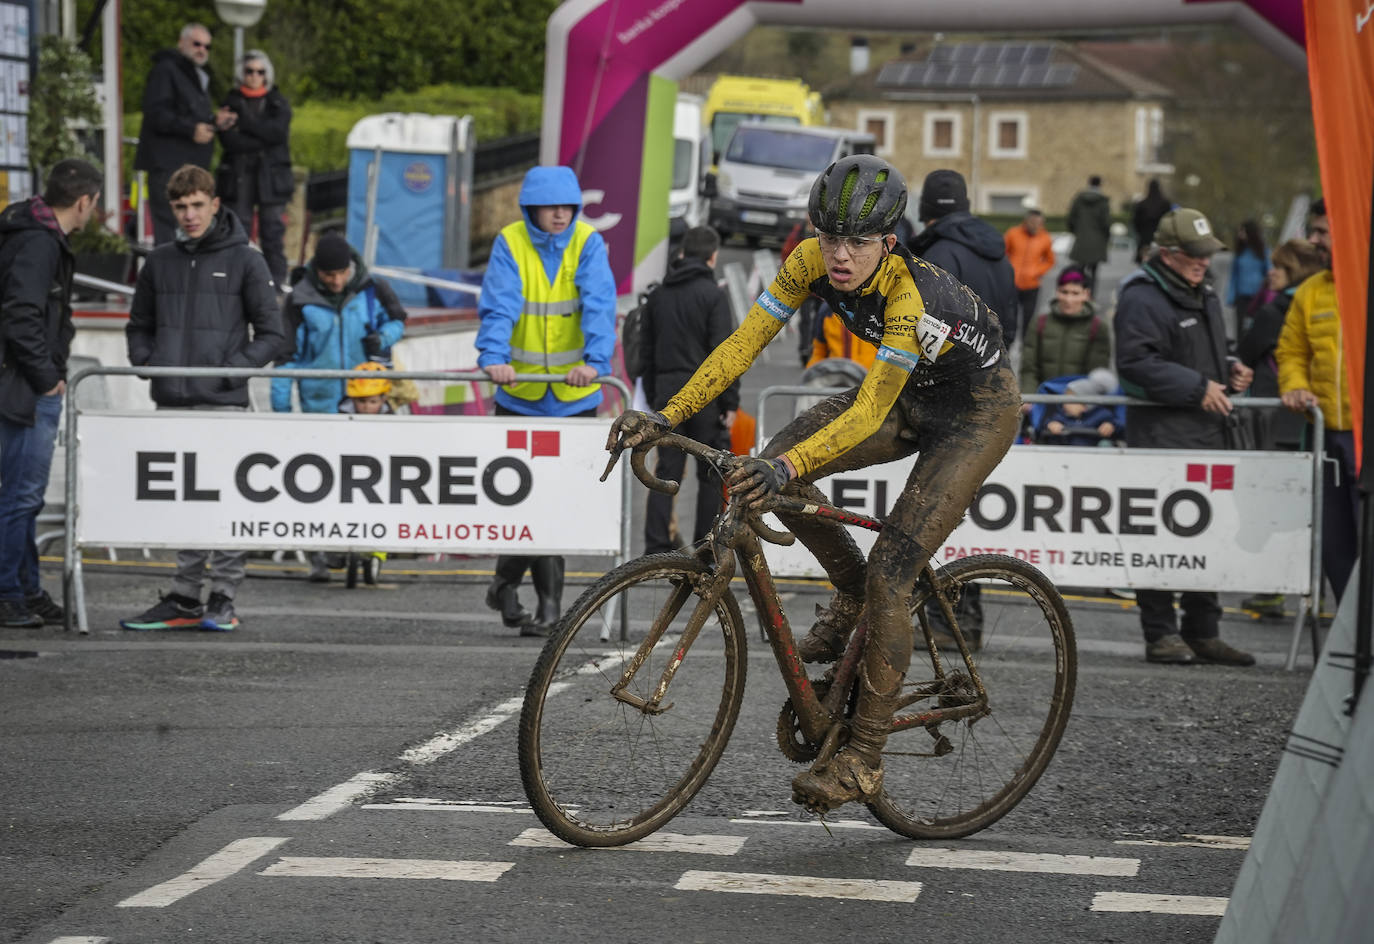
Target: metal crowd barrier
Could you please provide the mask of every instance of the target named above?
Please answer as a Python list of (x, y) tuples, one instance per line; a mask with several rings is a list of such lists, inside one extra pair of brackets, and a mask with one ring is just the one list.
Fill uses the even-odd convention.
[[(89, 634), (89, 627), (86, 615), (83, 572), (76, 542), (76, 516), (78, 512), (78, 424), (81, 411), (77, 406), (76, 390), (82, 381), (93, 376), (179, 377), (327, 379), (375, 378), (377, 374), (369, 371), (271, 368), (165, 367), (124, 367), (98, 366), (81, 369), (68, 379), (64, 405), (67, 443), (65, 458), (66, 476), (65, 484), (63, 582), (64, 630), (71, 631), (74, 619), (80, 633)], [(632, 540), (632, 492), (633, 474), (629, 461), (621, 464), (623, 484), (620, 531), (620, 550), (615, 560), (617, 566), (629, 560)], [(490, 381), (484, 370), (451, 372), (435, 371), (387, 371), (388, 379), (449, 382)], [(632, 394), (628, 386), (619, 378), (610, 375), (597, 378), (595, 382), (613, 388), (621, 398), (622, 409), (629, 409)], [(564, 380), (567, 374), (515, 374), (516, 381), (555, 382)], [(629, 615), (622, 606), (619, 616), (621, 640), (627, 639)]]
[[(1309, 553), (1311, 586), (1295, 619), (1285, 669), (1291, 671), (1295, 668), (1302, 632), (1305, 627), (1310, 630), (1314, 659), (1319, 655), (1318, 612), (1322, 595), (1322, 520), (1324, 441), (1324, 417), (1319, 407), (1314, 406), (1308, 409), (1312, 431), (1312, 533)], [(763, 389), (758, 396), (756, 452), (760, 452), (766, 442), (765, 420), (767, 402), (774, 397), (827, 396), (850, 391), (850, 387), (821, 387), (797, 385), (774, 385)], [(1069, 395), (1025, 394), (1021, 399), (1026, 403), (1084, 403), (1113, 406), (1162, 407), (1168, 405), (1152, 401), (1117, 395)], [(1285, 408), (1280, 399), (1240, 397), (1231, 401), (1234, 407), (1242, 409), (1264, 409)]]

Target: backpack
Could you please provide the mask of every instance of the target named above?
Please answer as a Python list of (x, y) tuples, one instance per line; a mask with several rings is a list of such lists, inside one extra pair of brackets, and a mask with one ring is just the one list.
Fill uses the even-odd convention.
[(637, 305), (626, 314), (621, 329), (621, 347), (627, 377), (631, 379), (642, 377), (645, 369), (645, 353), (643, 347), (644, 323), (647, 313), (648, 303), (658, 287), (658, 283), (652, 283), (637, 297)]

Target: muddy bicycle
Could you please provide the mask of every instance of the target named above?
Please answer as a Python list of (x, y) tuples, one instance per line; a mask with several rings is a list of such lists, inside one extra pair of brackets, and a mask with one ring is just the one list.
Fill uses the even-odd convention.
[[(741, 709), (747, 665), (745, 621), (730, 583), (739, 568), (789, 694), (777, 718), (776, 738), (783, 755), (799, 764), (830, 757), (843, 745), (858, 693), (858, 670), (868, 629), (862, 615), (841, 658), (819, 679), (808, 678), (760, 543), (794, 541), (730, 499), (706, 540), (686, 551), (646, 556), (617, 567), (589, 587), (566, 613), (536, 662), (524, 699), (519, 730), (519, 763), (524, 790), (537, 816), (554, 835), (577, 846), (600, 847), (626, 844), (659, 830), (689, 803), (720, 760)], [(1055, 753), (1069, 716), (1077, 673), (1072, 621), (1056, 588), (1028, 562), (1001, 555), (976, 555), (925, 568), (910, 599), (917, 641), (883, 754), (883, 793), (867, 804), (879, 823), (914, 839), (951, 839), (981, 830), (1008, 813), (1034, 785)], [(883, 521), (825, 504), (781, 497), (772, 507), (878, 531)], [(982, 585), (983, 629), (974, 642), (958, 626), (956, 614), (963, 587)], [(668, 433), (651, 444), (680, 448), (726, 474), (738, 457)], [(649, 445), (631, 451), (633, 471), (647, 487), (675, 494), (678, 484), (657, 479), (644, 466)], [(606, 641), (622, 607), (634, 628), (630, 642)], [(942, 629), (958, 649), (943, 652)], [(933, 628), (930, 615), (938, 610), (946, 625)]]

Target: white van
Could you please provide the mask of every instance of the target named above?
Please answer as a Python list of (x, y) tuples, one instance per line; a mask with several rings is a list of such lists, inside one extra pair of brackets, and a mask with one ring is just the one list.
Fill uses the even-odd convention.
[(681, 92), (675, 105), (672, 178), (669, 199), (669, 240), (676, 243), (690, 227), (705, 225), (709, 209), (709, 203), (703, 192), (702, 182), (711, 160), (711, 141), (703, 120), (704, 98)]
[(734, 233), (744, 234), (754, 244), (762, 237), (784, 239), (798, 223), (805, 223), (811, 187), (818, 174), (835, 161), (850, 154), (874, 154), (876, 140), (872, 134), (849, 129), (783, 126), (771, 123), (747, 122), (738, 125), (718, 164), (713, 186), (709, 177), (706, 190), (711, 199), (710, 220), (723, 239)]

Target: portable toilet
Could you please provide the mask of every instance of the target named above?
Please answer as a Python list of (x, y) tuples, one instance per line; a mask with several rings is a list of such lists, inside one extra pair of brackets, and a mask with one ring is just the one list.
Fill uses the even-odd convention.
[[(349, 165), (346, 237), (368, 264), (411, 270), (418, 274), (468, 266), (473, 144), (470, 117), (390, 113), (369, 116), (356, 123), (348, 135)], [(398, 279), (390, 280), (403, 304), (424, 306), (429, 296), (424, 285)]]

